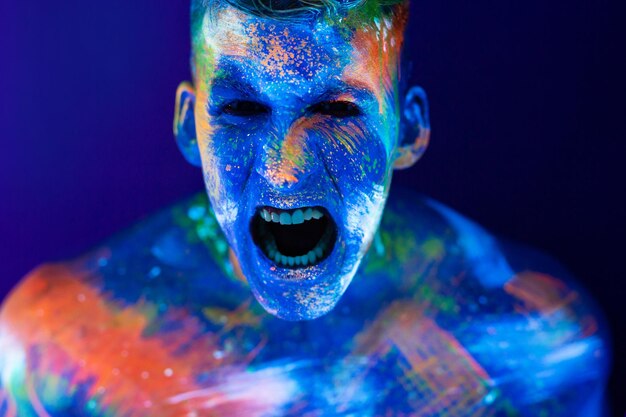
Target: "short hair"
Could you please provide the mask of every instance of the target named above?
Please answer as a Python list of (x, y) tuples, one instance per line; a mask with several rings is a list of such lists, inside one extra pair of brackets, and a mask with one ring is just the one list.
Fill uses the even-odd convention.
[(251, 15), (289, 22), (299, 22), (315, 20), (322, 15), (346, 12), (352, 9), (364, 8), (372, 18), (376, 16), (390, 16), (398, 5), (407, 4), (409, 0), (192, 0), (191, 6), (192, 26), (193, 32), (207, 12), (211, 16), (215, 16), (220, 7), (228, 5)]

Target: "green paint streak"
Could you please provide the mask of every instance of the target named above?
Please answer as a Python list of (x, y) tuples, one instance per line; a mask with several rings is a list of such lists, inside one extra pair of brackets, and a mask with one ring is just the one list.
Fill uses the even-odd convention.
[(228, 257), (228, 253), (229, 245), (218, 223), (213, 210), (209, 205), (207, 197), (204, 193), (200, 193), (187, 202), (175, 207), (172, 213), (174, 223), (185, 231), (187, 242), (191, 244), (196, 244), (201, 243), (208, 249), (212, 257), (228, 277), (235, 279)]
[(202, 29), (205, 12), (204, 8), (195, 7), (192, 11), (192, 21), (191, 25), (192, 43), (192, 66), (194, 82), (198, 87), (198, 83), (204, 81), (215, 72), (215, 52), (207, 46), (204, 38)]
[(431, 237), (421, 244), (421, 249), (426, 259), (431, 260), (438, 260), (442, 259), (445, 252), (444, 242), (440, 239), (436, 237)]
[(416, 301), (421, 303), (425, 301), (430, 305), (433, 310), (442, 313), (448, 313), (452, 314), (457, 312), (458, 308), (454, 297), (442, 295), (436, 292), (431, 286), (423, 285), (416, 292), (414, 297)]
[(353, 30), (357, 30), (362, 28), (366, 25), (373, 25), (375, 19), (380, 19), (385, 16), (383, 14), (382, 2), (379, 0), (366, 0), (363, 4), (358, 7), (353, 8), (349, 10), (343, 22), (348, 27)]

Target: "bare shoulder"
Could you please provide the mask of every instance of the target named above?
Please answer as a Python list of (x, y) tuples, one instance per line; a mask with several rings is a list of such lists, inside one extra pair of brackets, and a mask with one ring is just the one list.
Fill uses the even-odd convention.
[[(88, 387), (90, 394), (98, 395), (93, 375), (111, 375), (111, 370), (97, 370), (95, 366), (106, 366), (113, 352), (123, 358), (128, 346), (143, 346), (145, 333), (156, 323), (161, 325), (168, 320), (177, 320), (182, 339), (202, 327), (193, 315), (194, 306), (200, 307), (204, 301), (219, 299), (220, 291), (240, 294), (250, 297), (240, 283), (228, 277), (228, 272), (218, 266), (219, 257), (227, 256), (227, 250), (222, 245), (217, 227), (203, 198), (196, 196), (150, 217), (100, 245), (95, 249), (70, 262), (41, 265), (23, 278), (3, 302), (0, 311), (0, 415), (11, 415), (11, 410), (27, 410), (40, 405), (50, 411), (67, 412), (64, 408), (77, 403), (71, 396), (82, 395), (77, 387)], [(145, 346), (151, 352), (158, 352), (161, 347), (156, 341), (154, 346)]]
[[(142, 303), (188, 304), (197, 293), (202, 293), (201, 284), (219, 287), (216, 283), (226, 280), (225, 286), (240, 287), (223, 268), (228, 254), (226, 244), (203, 196), (198, 195), (151, 216), (72, 261), (42, 265), (23, 278), (3, 302), (0, 317), (4, 340), (11, 338), (32, 342), (59, 339), (59, 343), (66, 344), (64, 338), (87, 331), (88, 323), (100, 323), (107, 318), (98, 308), (100, 301), (108, 310), (133, 308)], [(179, 293), (179, 300), (169, 299), (171, 293)]]
[(457, 346), (465, 362), (476, 364), (472, 369), (481, 369), (480, 395), (476, 401), (489, 402), (499, 399), (507, 402), (522, 415), (536, 415), (541, 410), (551, 410), (549, 415), (599, 415), (610, 355), (605, 321), (600, 310), (583, 288), (556, 262), (549, 257), (526, 247), (496, 238), (474, 222), (445, 206), (428, 198), (404, 196), (402, 203), (391, 202), (388, 218), (383, 220), (381, 252), (392, 269), (391, 277), (413, 298), (403, 303), (405, 309), (418, 312), (422, 323), (430, 323), (430, 334), (446, 334), (450, 348)]
[[(0, 387), (4, 387), (5, 393), (0, 395), (0, 410), (4, 401), (9, 417), (12, 411), (34, 409), (47, 401), (46, 395), (57, 396), (59, 387), (53, 383), (52, 375), (60, 375), (69, 370), (72, 365), (67, 352), (68, 344), (73, 344), (83, 331), (89, 331), (88, 327), (80, 327), (88, 322), (88, 317), (94, 317), (86, 311), (91, 304), (90, 299), (93, 295), (93, 291), (84, 273), (70, 264), (50, 264), (38, 267), (24, 278), (6, 299), (0, 310)], [(78, 323), (78, 327), (68, 327), (69, 323)], [(63, 401), (56, 404), (62, 406)]]

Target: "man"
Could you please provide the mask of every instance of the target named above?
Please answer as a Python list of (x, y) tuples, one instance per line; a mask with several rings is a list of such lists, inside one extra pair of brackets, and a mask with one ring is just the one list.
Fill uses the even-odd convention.
[(423, 89), (401, 85), (401, 54), (408, 17), (407, 2), (371, 0), (351, 2), (288, 0), (266, 3), (253, 0), (197, 1), (192, 4), (193, 84), (183, 83), (177, 91), (175, 134), (182, 153), (191, 164), (202, 166), (208, 197), (196, 197), (159, 214), (73, 262), (40, 267), (25, 278), (5, 302), (0, 317), (0, 416), (488, 416), (600, 416), (608, 354), (601, 323), (589, 301), (547, 259), (492, 237), (479, 227), (442, 205), (406, 192), (388, 195), (392, 171), (416, 163), (429, 142), (428, 103)]

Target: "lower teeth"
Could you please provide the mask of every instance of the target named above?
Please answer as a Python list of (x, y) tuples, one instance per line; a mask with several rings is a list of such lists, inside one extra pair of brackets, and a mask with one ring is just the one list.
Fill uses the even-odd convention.
[(266, 236), (265, 251), (266, 254), (269, 258), (282, 266), (290, 267), (297, 266), (304, 266), (313, 265), (325, 255), (328, 247), (331, 232), (327, 229), (324, 234), (316, 246), (306, 254), (299, 256), (287, 256), (280, 253), (277, 248), (273, 238)]

